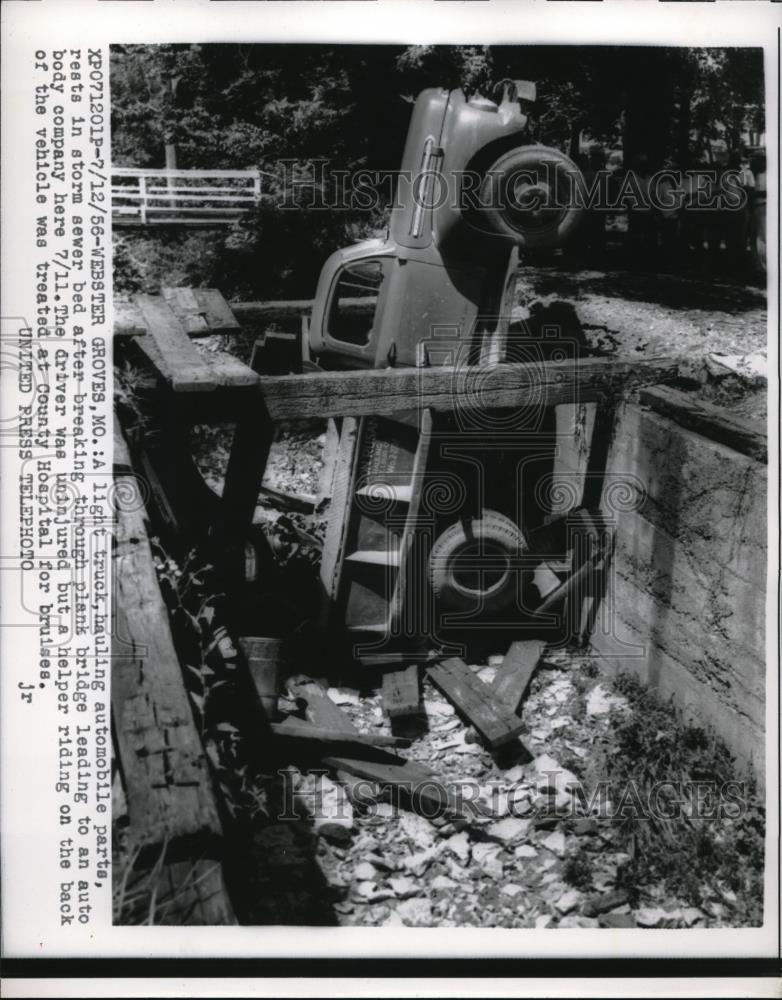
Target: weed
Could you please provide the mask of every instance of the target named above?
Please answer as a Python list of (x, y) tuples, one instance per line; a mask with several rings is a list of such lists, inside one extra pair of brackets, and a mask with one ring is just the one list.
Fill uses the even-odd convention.
[(599, 675), (599, 668), (595, 659), (587, 658), (581, 663), (580, 673), (584, 676), (593, 679)]
[(126, 359), (123, 364), (114, 366), (114, 400), (117, 411), (121, 416), (124, 429), (129, 439), (137, 441), (148, 437), (151, 430), (151, 423), (145, 396), (150, 386), (149, 376)]
[[(692, 905), (708, 908), (710, 900), (718, 900), (730, 906), (734, 922), (762, 924), (764, 849), (764, 808), (753, 781), (737, 782), (732, 755), (712, 730), (682, 722), (671, 704), (665, 704), (631, 675), (619, 675), (612, 684), (630, 703), (632, 711), (612, 717), (612, 739), (601, 751), (599, 765), (612, 787), (633, 790), (633, 798), (642, 803), (656, 802), (656, 807), (641, 811), (631, 808), (620, 810), (614, 821), (631, 859), (618, 872), (618, 882), (636, 901), (645, 885), (659, 883)], [(728, 799), (723, 796), (727, 788), (735, 793)]]
[(593, 878), (593, 866), (591, 861), (582, 851), (577, 854), (569, 857), (564, 862), (562, 873), (563, 880), (568, 884), (578, 889), (587, 890), (592, 888)]

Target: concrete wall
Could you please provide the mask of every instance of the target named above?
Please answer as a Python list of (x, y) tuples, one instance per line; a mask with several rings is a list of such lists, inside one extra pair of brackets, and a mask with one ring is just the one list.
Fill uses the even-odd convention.
[[(593, 636), (593, 645), (616, 669), (630, 669), (666, 699), (671, 695), (686, 717), (712, 724), (742, 765), (748, 765), (763, 783), (764, 752), (765, 606), (767, 545), (766, 466), (631, 403), (622, 408), (610, 450), (603, 499), (605, 512), (616, 521), (616, 547), (610, 579)], [(583, 449), (563, 447), (558, 467), (563, 474), (583, 465)], [(563, 407), (561, 430), (574, 415)]]

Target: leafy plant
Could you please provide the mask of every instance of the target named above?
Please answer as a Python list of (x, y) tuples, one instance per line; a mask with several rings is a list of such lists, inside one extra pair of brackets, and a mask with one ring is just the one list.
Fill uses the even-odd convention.
[(562, 874), (563, 879), (566, 883), (579, 889), (586, 890), (592, 888), (593, 874), (593, 865), (589, 858), (582, 851), (577, 854), (567, 857), (563, 865)]
[[(620, 796), (631, 788), (634, 794), (626, 797), (627, 806), (613, 820), (631, 860), (619, 870), (619, 884), (637, 901), (645, 886), (658, 883), (708, 912), (710, 902), (718, 901), (732, 910), (737, 923), (762, 924), (765, 812), (761, 797), (751, 777), (738, 782), (734, 759), (713, 730), (683, 722), (672, 704), (663, 703), (631, 674), (619, 674), (612, 686), (630, 702), (630, 712), (612, 714), (612, 740), (602, 748), (596, 770), (601, 771)], [(633, 806), (634, 801), (653, 806), (640, 810)]]

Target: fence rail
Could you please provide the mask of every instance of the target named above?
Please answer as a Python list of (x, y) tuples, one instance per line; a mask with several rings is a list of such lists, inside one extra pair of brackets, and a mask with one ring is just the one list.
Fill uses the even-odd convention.
[(114, 223), (121, 225), (229, 225), (259, 201), (262, 195), (262, 177), (267, 175), (258, 170), (166, 170), (123, 168), (113, 168), (112, 173), (112, 212)]

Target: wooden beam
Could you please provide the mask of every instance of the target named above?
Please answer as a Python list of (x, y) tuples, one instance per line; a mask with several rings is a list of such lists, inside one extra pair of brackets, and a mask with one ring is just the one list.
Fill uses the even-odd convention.
[(431, 680), (478, 731), (493, 750), (518, 738), (524, 727), (523, 722), (498, 700), (496, 690), (481, 681), (461, 659), (455, 657), (429, 668), (428, 673)]
[(417, 665), (413, 664), (401, 670), (385, 672), (383, 676), (382, 692), (383, 706), (388, 717), (392, 719), (419, 714), (421, 707), (421, 701), (418, 671)]
[(288, 687), (294, 697), (301, 698), (306, 702), (306, 717), (314, 725), (321, 728), (355, 736), (360, 733), (347, 715), (330, 699), (322, 686), (316, 682), (305, 678), (298, 678), (289, 681)]
[(162, 295), (173, 310), (190, 336), (202, 336), (214, 333), (234, 333), (240, 331), (240, 325), (224, 298), (217, 289), (207, 288), (171, 287), (162, 287)]
[(491, 368), (442, 366), (427, 368), (371, 369), (356, 371), (336, 371), (261, 378), (261, 386), (271, 418), (275, 420), (341, 416), (390, 415), (403, 410), (430, 408), (440, 412), (459, 410), (544, 406), (601, 399), (607, 394), (646, 384), (664, 382), (678, 376), (678, 365), (676, 359), (666, 358), (627, 361), (589, 358), (578, 362), (542, 362), (538, 364), (502, 364)]
[(281, 723), (271, 723), (271, 729), (275, 736), (297, 739), (309, 740), (325, 744), (357, 744), (373, 747), (389, 747), (401, 749), (408, 748), (411, 743), (410, 739), (375, 733), (349, 732), (342, 732), (329, 728), (319, 727), (307, 722), (289, 717)]
[(764, 463), (768, 461), (767, 429), (764, 424), (738, 416), (707, 401), (698, 399), (692, 395), (669, 387), (654, 386), (640, 391), (640, 401), (656, 412), (671, 419), (681, 426)]
[(171, 309), (162, 298), (148, 295), (136, 295), (135, 302), (142, 314), (150, 335), (136, 341), (137, 346), (154, 368), (158, 375), (176, 392), (212, 392), (215, 388), (214, 379), (210, 367), (193, 345)]
[[(436, 772), (424, 765), (380, 749), (366, 748), (366, 752), (359, 757), (330, 755), (322, 758), (324, 764), (336, 771), (341, 771), (405, 793), (415, 806), (418, 802), (429, 816), (432, 808), (463, 814), (463, 807), (459, 797), (448, 790)], [(320, 685), (307, 679), (291, 681), (289, 685), (292, 695), (306, 699), (307, 704), (306, 711), (307, 718), (315, 725), (355, 735), (358, 731), (349, 718), (334, 704)]]
[[(111, 701), (118, 755), (124, 779), (131, 829), (147, 847), (157, 850), (182, 838), (210, 843), (220, 838), (222, 833), (206, 759), (197, 732), (154, 567), (141, 504), (128, 503), (116, 511), (114, 573), (114, 615)], [(135, 479), (117, 480), (123, 487), (116, 495), (131, 497), (138, 495)]]
[[(274, 424), (269, 415), (263, 393), (253, 390), (247, 398), (247, 402), (235, 426), (223, 487), (223, 504), (228, 513), (226, 527), (239, 533), (244, 532), (251, 525), (275, 432)], [(260, 352), (256, 343), (249, 370), (257, 377), (257, 367), (261, 361)]]
[(537, 640), (526, 640), (512, 643), (495, 676), (492, 687), (496, 701), (513, 713), (517, 712), (545, 646), (544, 642)]
[[(336, 771), (342, 771), (405, 794), (414, 806), (418, 806), (430, 818), (436, 812), (445, 811), (464, 816), (467, 805), (458, 794), (451, 792), (435, 771), (415, 761), (406, 759), (390, 753), (378, 750), (372, 759), (351, 758), (331, 755), (323, 758), (323, 763)], [(471, 807), (474, 813), (477, 804), (473, 803)]]
[[(244, 325), (275, 321), (296, 320), (304, 314), (308, 314), (312, 311), (314, 299), (303, 300), (249, 301), (244, 302), (232, 301), (230, 307), (234, 316)], [(359, 313), (367, 313), (372, 309), (366, 299), (359, 298), (340, 299), (340, 308), (348, 312)]]
[(172, 309), (160, 296), (136, 295), (135, 302), (141, 311), (150, 334), (135, 341), (137, 347), (147, 359), (162, 379), (177, 393), (196, 393), (213, 392), (222, 388), (251, 388), (257, 386), (260, 380), (258, 374), (238, 359), (223, 352), (201, 352), (195, 346)]

